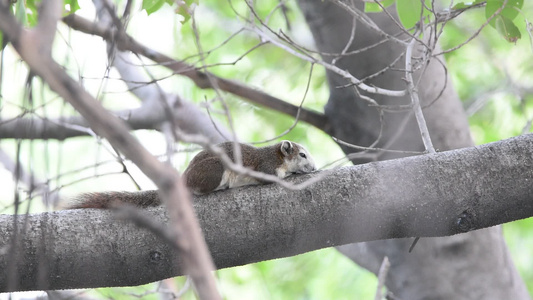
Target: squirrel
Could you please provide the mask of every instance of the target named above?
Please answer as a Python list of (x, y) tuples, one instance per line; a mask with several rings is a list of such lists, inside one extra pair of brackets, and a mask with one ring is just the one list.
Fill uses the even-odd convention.
[[(276, 176), (280, 178), (284, 178), (292, 174), (310, 173), (316, 170), (316, 166), (309, 152), (301, 145), (287, 140), (283, 141), (274, 145), (259, 148), (245, 144), (240, 144), (241, 153), (243, 166), (259, 172)], [(194, 157), (183, 174), (186, 185), (193, 194), (200, 195), (224, 189), (250, 185), (262, 184), (268, 182), (235, 172), (225, 168), (219, 157), (207, 150), (203, 150)], [(126, 203), (141, 207), (160, 206), (161, 201), (156, 190), (133, 192), (112, 192), (90, 193), (83, 194), (76, 199), (73, 204), (69, 205), (67, 209), (88, 208), (108, 208), (118, 203)], [(224, 142), (216, 146), (222, 150), (234, 161), (234, 142)]]

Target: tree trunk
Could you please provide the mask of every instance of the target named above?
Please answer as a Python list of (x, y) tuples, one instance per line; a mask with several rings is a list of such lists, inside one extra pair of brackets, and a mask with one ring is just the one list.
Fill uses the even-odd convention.
[[(514, 266), (508, 252), (499, 227), (492, 228), (444, 238), (422, 238), (411, 253), (407, 253), (413, 239), (401, 239), (370, 242), (341, 246), (339, 250), (360, 265), (377, 274), (380, 264), (386, 255), (392, 264), (385, 284), (400, 299), (530, 299), (524, 284)], [(369, 146), (378, 138), (382, 126), (382, 134), (377, 146), (390, 149), (411, 150), (424, 150), (420, 132), (413, 116), (409, 111), (389, 113), (385, 112), (381, 124), (378, 110), (357, 96), (353, 88), (338, 88), (348, 84), (347, 80), (329, 70), (327, 74), (330, 88), (330, 98), (324, 110), (331, 123), (333, 135), (342, 140), (356, 145)], [(460, 102), (440, 63), (433, 59), (422, 77), (418, 89), (424, 114), (433, 143), (437, 149), (444, 150), (471, 146), (473, 142), (470, 136), (467, 119)], [(330, 1), (299, 0), (299, 4), (313, 33), (318, 50), (322, 52), (325, 61), (330, 62), (335, 58), (323, 53), (341, 53), (349, 41), (354, 17)], [(340, 69), (348, 71), (359, 79), (384, 69), (405, 51), (405, 47), (392, 41), (388, 41), (367, 51), (339, 59), (336, 64)], [(404, 72), (390, 70), (366, 82), (366, 84), (390, 89), (405, 90)], [(384, 38), (358, 21), (355, 37), (348, 51), (358, 49), (375, 43)], [(387, 33), (397, 33), (400, 29), (385, 13), (369, 15), (376, 24)], [(379, 95), (369, 95), (381, 105), (410, 104), (408, 97), (403, 99), (386, 97)], [(353, 159), (353, 163), (362, 163), (373, 159), (384, 160), (403, 155), (396, 153), (380, 153), (376, 155)], [(394, 67), (404, 69), (403, 58)], [(346, 153), (355, 152), (350, 147), (341, 146)], [(362, 11), (362, 2), (356, 5)], [(444, 87), (442, 95), (435, 100)]]

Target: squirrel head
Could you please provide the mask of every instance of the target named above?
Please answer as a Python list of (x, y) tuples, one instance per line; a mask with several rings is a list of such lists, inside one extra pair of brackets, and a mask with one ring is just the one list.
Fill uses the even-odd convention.
[(316, 167), (313, 159), (309, 153), (302, 145), (286, 140), (285, 140), (280, 143), (280, 151), (282, 155), (286, 171), (286, 175), (293, 174), (299, 174), (312, 172), (316, 170)]

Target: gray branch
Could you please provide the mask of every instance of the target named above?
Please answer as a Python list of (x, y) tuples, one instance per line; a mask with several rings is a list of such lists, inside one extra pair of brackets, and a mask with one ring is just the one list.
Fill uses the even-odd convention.
[[(294, 255), (317, 249), (357, 242), (409, 237), (436, 237), (453, 235), (533, 216), (533, 203), (531, 199), (531, 183), (533, 179), (533, 134), (476, 147), (337, 169), (321, 181), (305, 189), (297, 191), (286, 190), (277, 185), (270, 185), (233, 189), (195, 198), (195, 208), (217, 268), (223, 268)], [(118, 220), (110, 210), (71, 210), (25, 216), (0, 215), (0, 269), (6, 270), (9, 262), (14, 260), (18, 274), (16, 290), (34, 290), (137, 285), (183, 274), (177, 254), (171, 248), (145, 229), (136, 228), (132, 223)], [(162, 207), (145, 211), (154, 219), (167, 223), (169, 218)], [(7, 292), (8, 273), (3, 271), (0, 275), (0, 292)], [(298, 177), (292, 180), (299, 182), (318, 175), (313, 174)]]
[[(170, 96), (166, 95), (161, 101), (145, 101), (142, 106), (136, 109), (112, 112), (113, 114), (118, 116), (125, 121), (131, 130), (148, 129), (160, 130), (162, 125), (167, 121), (169, 117), (172, 117), (184, 132), (190, 134), (200, 134), (206, 136), (210, 141), (219, 142), (226, 140), (219, 132), (219, 131), (226, 135), (226, 131), (223, 127), (219, 126), (218, 130), (214, 128), (212, 120), (194, 104), (184, 100), (177, 96)], [(8, 120), (0, 120), (0, 139), (8, 139), (12, 138), (21, 139), (55, 139), (62, 140), (73, 137), (81, 136), (96, 135), (89, 127), (85, 119), (80, 116), (69, 116), (71, 117), (53, 118), (25, 117)], [(164, 105), (162, 101), (167, 101)]]

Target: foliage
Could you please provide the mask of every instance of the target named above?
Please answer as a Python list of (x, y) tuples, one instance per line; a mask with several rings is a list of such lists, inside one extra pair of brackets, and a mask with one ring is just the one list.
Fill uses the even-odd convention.
[(146, 0), (142, 2), (142, 9), (144, 9), (148, 14), (149, 15), (155, 12), (160, 9), (163, 5), (163, 4), (168, 3), (166, 4), (172, 5), (173, 1), (157, 0)]
[(403, 26), (407, 29), (415, 28), (413, 27), (422, 20), (424, 20), (424, 22), (428, 22), (428, 18), (430, 14), (431, 5), (431, 1), (424, 1), (424, 3), (419, 0), (397, 0), (396, 6), (399, 19)]
[[(515, 42), (521, 38), (521, 32), (517, 25), (519, 21), (524, 20), (515, 21), (516, 18), (522, 11), (524, 0), (476, 0), (472, 2), (460, 2), (451, 7), (451, 12), (456, 12), (478, 7), (485, 4), (485, 20), (494, 28), (498, 31), (503, 38), (509, 42)], [(374, 0), (374, 2), (365, 2), (365, 12), (379, 12), (386, 8), (396, 3), (396, 10), (400, 21), (405, 29), (412, 30), (418, 22), (428, 24), (435, 21), (435, 18), (431, 15), (435, 13), (432, 8), (432, 1), (427, 0), (423, 1), (419, 0), (390, 0), (382, 1)]]

